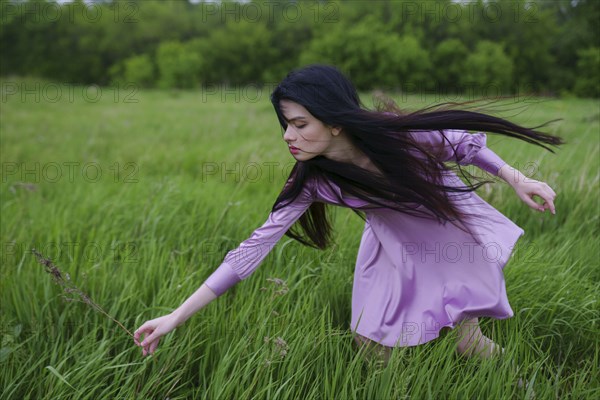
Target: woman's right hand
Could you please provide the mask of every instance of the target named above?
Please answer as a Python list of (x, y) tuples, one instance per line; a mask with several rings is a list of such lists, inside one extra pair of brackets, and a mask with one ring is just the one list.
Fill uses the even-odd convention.
[[(200, 288), (193, 294), (179, 307), (170, 314), (151, 320), (147, 321), (136, 330), (134, 334), (134, 341), (136, 345), (143, 347), (143, 355), (153, 354), (159, 343), (160, 338), (173, 330), (178, 326), (182, 324), (196, 312), (218, 297), (206, 284), (202, 284)], [(140, 343), (140, 336), (144, 333), (144, 339)]]
[[(175, 329), (178, 325), (177, 317), (172, 314), (170, 314), (151, 320), (147, 321), (138, 328), (134, 333), (134, 340), (135, 344), (143, 348), (143, 356), (149, 354), (153, 354), (159, 344), (160, 338)], [(144, 334), (144, 339), (140, 342), (140, 336)]]

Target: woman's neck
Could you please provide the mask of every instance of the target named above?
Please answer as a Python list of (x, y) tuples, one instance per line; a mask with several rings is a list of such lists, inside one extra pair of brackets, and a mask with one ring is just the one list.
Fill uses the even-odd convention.
[(376, 167), (366, 154), (365, 154), (357, 147), (351, 143), (351, 142), (345, 135), (341, 134), (336, 138), (337, 142), (334, 151), (328, 152), (330, 153), (325, 156), (335, 161), (352, 164), (377, 174), (383, 175), (380, 170)]

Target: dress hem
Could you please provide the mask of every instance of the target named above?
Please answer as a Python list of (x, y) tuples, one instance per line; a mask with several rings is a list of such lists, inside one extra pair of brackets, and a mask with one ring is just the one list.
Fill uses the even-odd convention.
[(396, 345), (389, 344), (389, 342), (380, 340), (374, 339), (367, 334), (363, 334), (357, 330), (351, 330), (352, 333), (360, 335), (375, 342), (380, 345), (387, 347), (393, 348), (416, 347), (437, 339), (440, 337), (440, 333), (443, 328), (449, 328), (452, 330), (456, 328), (458, 324), (466, 319), (477, 318), (490, 318), (498, 320), (505, 320), (514, 317), (514, 313), (503, 317), (486, 315), (474, 315), (466, 317), (460, 321), (447, 323), (441, 326), (437, 329), (435, 333), (432, 331), (429, 332), (429, 338), (421, 342), (417, 343), (408, 343)]
[[(498, 320), (503, 320), (511, 318), (514, 316), (514, 312), (503, 316), (484, 314), (476, 315), (470, 315), (458, 321), (450, 321), (440, 327), (434, 331), (428, 331), (428, 338), (422, 342), (414, 343), (401, 342), (399, 338), (394, 345), (387, 341), (376, 339), (371, 335), (362, 333), (357, 329), (355, 331), (351, 326), (350, 331), (353, 333), (358, 334), (377, 343), (386, 347), (415, 347), (427, 343), (440, 337), (440, 333), (443, 328), (449, 328), (452, 330), (456, 328), (459, 323), (466, 319), (477, 318), (492, 318)], [(516, 237), (511, 241), (510, 252), (505, 261), (499, 263), (500, 270), (503, 271), (505, 266), (506, 266), (515, 254), (515, 248), (516, 244), (525, 233), (523, 229), (517, 226), (518, 228)]]

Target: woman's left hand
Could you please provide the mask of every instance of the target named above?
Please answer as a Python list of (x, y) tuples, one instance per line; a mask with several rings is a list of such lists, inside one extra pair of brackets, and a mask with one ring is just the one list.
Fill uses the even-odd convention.
[[(552, 214), (556, 214), (554, 199), (556, 194), (552, 188), (546, 183), (529, 178), (520, 180), (512, 185), (513, 188), (518, 196), (529, 206), (534, 209), (542, 212), (549, 208)], [(533, 196), (538, 196), (544, 201), (542, 205), (533, 200)]]

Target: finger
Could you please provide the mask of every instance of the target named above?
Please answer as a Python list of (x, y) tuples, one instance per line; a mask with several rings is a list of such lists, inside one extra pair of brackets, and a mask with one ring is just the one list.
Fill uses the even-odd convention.
[(134, 341), (136, 345), (140, 345), (140, 338), (144, 331), (140, 328), (134, 332)]
[(141, 333), (144, 335), (139, 338), (141, 339), (140, 346), (147, 346), (148, 342), (149, 343), (148, 339), (155, 333), (155, 330), (154, 329), (149, 327), (143, 332)]
[(554, 196), (556, 195), (554, 191), (550, 186), (546, 185), (546, 189), (548, 192)]
[(139, 327), (134, 333), (134, 340), (136, 343), (137, 344), (139, 340), (140, 336), (142, 332), (142, 327), (144, 326)]
[(142, 346), (146, 347), (159, 337), (161, 335), (158, 335), (156, 331), (154, 331), (149, 334), (149, 335), (145, 337), (141, 343)]
[(150, 343), (147, 344), (143, 346), (142, 347), (143, 351), (143, 355), (146, 356), (150, 354), (149, 350), (150, 348)]
[(547, 184), (543, 189), (544, 192), (552, 196), (554, 196), (554, 192)]
[(543, 202), (542, 207), (542, 211), (546, 210), (544, 209), (549, 209), (554, 215), (555, 213), (555, 209), (553, 201), (554, 197), (551, 193), (551, 191), (549, 190), (544, 190), (537, 193), (536, 194), (536, 195), (542, 198)]
[(533, 199), (528, 196), (525, 196), (522, 198), (525, 203), (530, 207), (537, 210), (543, 211), (543, 209), (540, 204), (539, 204), (533, 200)]
[(553, 201), (549, 196), (546, 200), (545, 198), (546, 202), (545, 205), (547, 205), (551, 212), (553, 214), (557, 213), (555, 211), (555, 207)]
[(150, 344), (149, 349), (149, 353), (152, 354), (153, 354), (158, 346), (160, 339), (158, 339), (156, 340)]
[(146, 348), (151, 342), (152, 334), (150, 334), (145, 337), (140, 344), (141, 346)]
[(542, 202), (542, 204), (540, 205), (536, 203), (537, 206), (539, 210), (543, 212), (547, 209), (549, 209), (554, 215), (555, 209), (554, 211), (554, 206), (552, 196), (548, 191), (544, 190), (542, 191), (536, 192), (535, 195), (541, 198)]
[(143, 348), (143, 354), (146, 356), (152, 354), (153, 352), (152, 348), (153, 346), (158, 340), (154, 340), (156, 341), (146, 344)]
[(145, 323), (139, 327), (134, 333), (134, 339), (140, 340), (139, 339), (142, 334), (147, 332), (152, 329), (148, 324), (149, 323)]
[[(141, 346), (142, 344), (142, 338), (138, 336), (137, 338), (133, 338), (133, 341), (137, 346)], [(146, 335), (145, 335), (143, 336), (148, 336)]]

